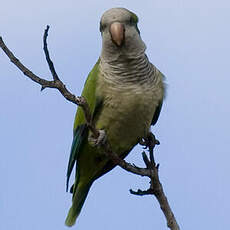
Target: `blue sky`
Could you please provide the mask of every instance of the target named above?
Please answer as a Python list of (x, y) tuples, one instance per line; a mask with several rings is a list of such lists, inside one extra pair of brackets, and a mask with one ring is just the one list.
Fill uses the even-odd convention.
[[(153, 129), (161, 144), (155, 151), (156, 160), (160, 163), (160, 177), (166, 194), (176, 217), (182, 229), (227, 229), (229, 217), (230, 190), (229, 171), (229, 117), (230, 113), (229, 100), (229, 69), (230, 49), (229, 16), (230, 4), (227, 0), (213, 1), (184, 1), (180, 0), (172, 1), (92, 1), (86, 0), (80, 3), (72, 0), (64, 1), (9, 1), (1, 3), (0, 16), (0, 34), (8, 46), (23, 63), (37, 74), (47, 79), (51, 78), (42, 49), (42, 40), (43, 32), (47, 24), (51, 26), (48, 40), (50, 52), (58, 73), (69, 89), (76, 95), (80, 95), (86, 77), (100, 54), (101, 39), (98, 27), (100, 18), (103, 12), (112, 7), (125, 7), (138, 14), (140, 21), (139, 26), (142, 38), (146, 42), (149, 59), (167, 76), (167, 95), (159, 121)], [(40, 87), (28, 79), (11, 64), (6, 56), (0, 50), (0, 136), (1, 150), (0, 173), (1, 188), (0, 193), (0, 229), (9, 230), (52, 229), (61, 230), (68, 229), (63, 224), (71, 202), (71, 195), (65, 192), (65, 177), (72, 137), (72, 126), (76, 107), (64, 99), (57, 91), (50, 89), (40, 92)], [(113, 171), (96, 181), (91, 190), (78, 220), (73, 229), (167, 229), (164, 217), (154, 197), (137, 197), (129, 194), (128, 189), (147, 188), (149, 180), (132, 175), (117, 167)], [(126, 159), (139, 165), (143, 165), (141, 158), (141, 148), (137, 147)]]

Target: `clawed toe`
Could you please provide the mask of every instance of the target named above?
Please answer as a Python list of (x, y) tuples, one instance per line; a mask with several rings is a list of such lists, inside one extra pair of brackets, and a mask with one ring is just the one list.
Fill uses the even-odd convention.
[(97, 146), (101, 146), (105, 144), (106, 140), (106, 134), (104, 130), (98, 130), (99, 134), (100, 135), (96, 138), (94, 138), (91, 134), (88, 138), (89, 143), (90, 141), (90, 144), (96, 147)]
[(146, 138), (142, 138), (139, 143), (140, 145), (144, 146), (145, 149), (149, 147), (150, 148), (154, 148), (156, 144), (157, 145), (161, 145), (160, 144), (159, 140), (156, 139), (154, 134), (150, 132), (149, 132), (148, 136)]

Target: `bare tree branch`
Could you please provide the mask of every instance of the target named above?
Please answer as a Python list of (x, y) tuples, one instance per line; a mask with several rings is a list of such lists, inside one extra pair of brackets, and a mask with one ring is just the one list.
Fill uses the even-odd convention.
[[(107, 157), (111, 159), (115, 165), (118, 165), (122, 168), (127, 171), (141, 176), (145, 176), (150, 178), (150, 188), (145, 191), (140, 190), (136, 191), (130, 190), (131, 194), (143, 196), (144, 195), (154, 195), (158, 201), (167, 221), (167, 226), (172, 230), (180, 230), (163, 190), (163, 188), (160, 182), (158, 172), (159, 164), (156, 165), (154, 158), (153, 150), (156, 145), (160, 142), (156, 140), (154, 135), (150, 133), (149, 137), (139, 143), (146, 146), (149, 149), (150, 159), (147, 156), (143, 151), (142, 156), (146, 166), (146, 168), (140, 168), (127, 162), (119, 157), (116, 153), (113, 153), (109, 144), (107, 140), (103, 146), (104, 151)], [(18, 69), (20, 69), (23, 73), (25, 75), (33, 81), (42, 86), (41, 90), (48, 88), (54, 88), (58, 90), (67, 100), (79, 106), (83, 109), (85, 117), (86, 122), (88, 127), (96, 138), (98, 137), (99, 133), (92, 121), (91, 111), (87, 102), (83, 97), (78, 97), (71, 93), (66, 87), (63, 83), (58, 76), (56, 72), (52, 61), (50, 58), (48, 49), (47, 45), (47, 41), (49, 26), (47, 26), (43, 37), (43, 41), (45, 56), (50, 70), (54, 80), (50, 81), (46, 80), (36, 75), (20, 62), (14, 55), (7, 47), (3, 41), (2, 37), (0, 37), (0, 46), (12, 63), (14, 63)]]
[(46, 88), (53, 88), (58, 89), (61, 94), (69, 101), (77, 105), (82, 107), (85, 114), (86, 121), (88, 125), (90, 130), (96, 135), (99, 132), (89, 123), (88, 122), (91, 118), (89, 106), (88, 105), (83, 97), (77, 97), (69, 91), (63, 83), (59, 78), (56, 73), (54, 66), (51, 66), (52, 61), (50, 59), (46, 41), (48, 35), (48, 31), (49, 27), (45, 30), (44, 39), (44, 48), (45, 52), (46, 58), (47, 61), (53, 76), (54, 80), (50, 81), (48, 81), (36, 75), (20, 62), (9, 49), (8, 49), (3, 40), (1, 36), (0, 39), (0, 46), (5, 53), (13, 64), (15, 64), (23, 73), (25, 75), (33, 81), (41, 85), (41, 90), (45, 89)]

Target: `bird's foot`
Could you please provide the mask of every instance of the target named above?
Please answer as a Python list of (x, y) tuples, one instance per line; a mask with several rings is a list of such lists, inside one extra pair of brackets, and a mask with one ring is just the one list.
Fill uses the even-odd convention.
[(147, 137), (142, 138), (139, 143), (140, 145), (144, 146), (145, 150), (147, 148), (152, 148), (152, 150), (155, 146), (156, 145), (160, 145), (160, 142), (156, 139), (154, 134), (151, 132), (149, 132), (147, 136)]
[(99, 134), (100, 135), (96, 138), (91, 135), (89, 135), (88, 140), (91, 145), (95, 147), (104, 145), (105, 144), (107, 139), (106, 134), (104, 130), (98, 130)]

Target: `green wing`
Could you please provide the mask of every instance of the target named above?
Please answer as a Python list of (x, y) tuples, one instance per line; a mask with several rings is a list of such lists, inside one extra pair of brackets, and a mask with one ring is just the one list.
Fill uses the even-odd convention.
[[(92, 70), (89, 74), (84, 86), (83, 93), (82, 91), (82, 96), (86, 99), (88, 103), (92, 114), (93, 114), (96, 106), (99, 102), (99, 99), (97, 99), (95, 94), (96, 92), (96, 86), (99, 72), (99, 68), (100, 58), (95, 65)], [(79, 125), (84, 124), (85, 124), (85, 119), (83, 111), (81, 107), (78, 107), (75, 118), (74, 125), (74, 132)]]
[(154, 126), (156, 123), (159, 117), (161, 111), (162, 105), (162, 100), (161, 102), (157, 107), (153, 116), (152, 123), (150, 124)]
[(86, 125), (84, 124), (82, 125), (80, 125), (77, 127), (73, 137), (73, 143), (72, 141), (71, 151), (68, 164), (67, 175), (66, 188), (66, 192), (68, 192), (68, 188), (70, 176), (73, 169), (74, 165), (76, 161), (76, 156), (80, 149), (80, 145), (81, 146), (84, 139), (85, 138), (87, 137), (88, 130)]
[[(162, 99), (159, 103), (159, 104), (156, 109), (153, 116), (151, 124), (152, 125), (154, 126), (158, 120), (161, 110), (163, 102), (163, 97)], [(161, 78), (162, 82), (162, 86), (165, 92), (165, 85), (164, 83), (165, 77), (158, 69), (158, 74), (160, 75), (159, 77)], [(163, 96), (165, 96), (164, 94)]]
[[(74, 166), (78, 157), (78, 154), (82, 145), (83, 141), (87, 138), (88, 130), (87, 128), (83, 111), (81, 107), (78, 107), (75, 118), (74, 124), (73, 135), (73, 139), (70, 156), (69, 159), (67, 173), (67, 181), (66, 188), (67, 192), (68, 190), (69, 179)], [(82, 96), (86, 99), (89, 105), (92, 114), (94, 113), (97, 107), (101, 104), (99, 99), (97, 98), (96, 97), (96, 87), (99, 71), (99, 65), (100, 59), (99, 59), (89, 74), (84, 86), (83, 93), (82, 91)]]

